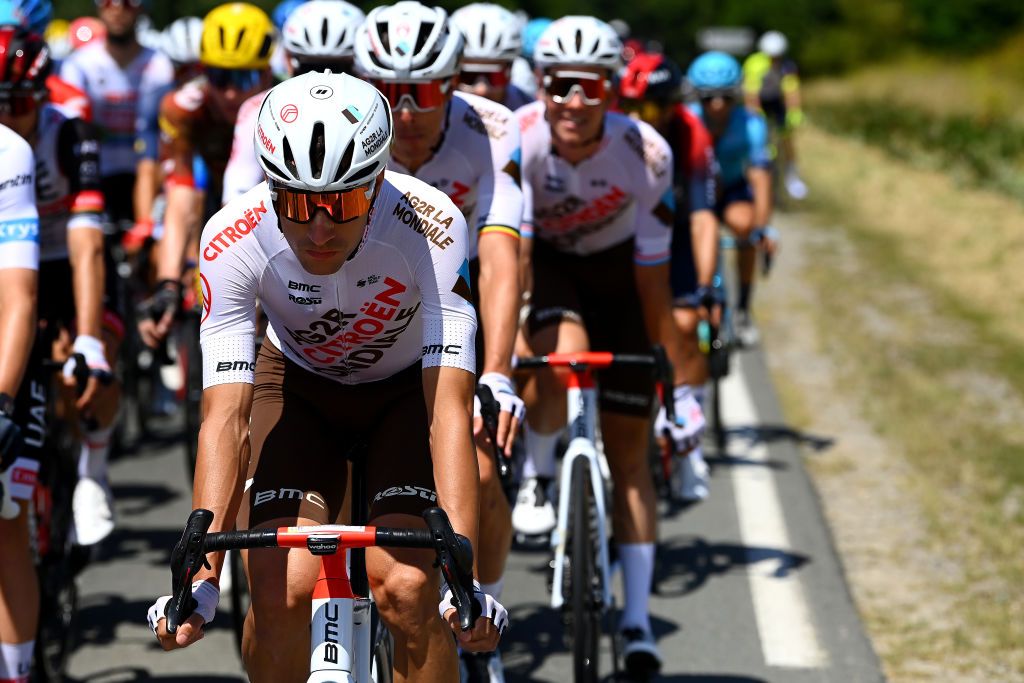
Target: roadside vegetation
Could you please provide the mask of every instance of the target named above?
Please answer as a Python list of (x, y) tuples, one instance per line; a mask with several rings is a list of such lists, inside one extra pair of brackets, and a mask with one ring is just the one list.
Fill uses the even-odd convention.
[[(836, 433), (839, 454), (814, 457), (811, 464), (833, 523), (860, 528), (836, 528), (837, 541), (851, 574), (855, 597), (891, 680), (1024, 681), (1024, 561), (1024, 314), (1024, 168), (1024, 122), (1018, 118), (1024, 98), (1024, 77), (1001, 72), (1005, 51), (990, 58), (987, 74), (1006, 106), (970, 94), (985, 89), (974, 77), (984, 60), (953, 66), (917, 61), (813, 85), (806, 99), (813, 124), (800, 132), (801, 161), (812, 192), (805, 223), (800, 278), (807, 300), (802, 312), (813, 320), (813, 352), (829, 358), (833, 384), (813, 390), (775, 368), (788, 413), (810, 430), (828, 400), (852, 400), (859, 417), (880, 439), (887, 458), (871, 460), (876, 471), (866, 478), (852, 475), (859, 465), (856, 453), (842, 453), (844, 436)], [(786, 330), (787, 304), (771, 301), (772, 316)], [(871, 507), (889, 504), (900, 513), (891, 519)], [(861, 514), (841, 514), (844, 496)], [(768, 338), (773, 346), (811, 342)]]

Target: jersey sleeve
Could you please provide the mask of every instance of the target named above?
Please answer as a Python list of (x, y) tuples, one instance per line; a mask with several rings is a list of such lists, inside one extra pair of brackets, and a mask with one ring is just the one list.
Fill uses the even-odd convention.
[(81, 229), (102, 230), (102, 215), (104, 211), (104, 196), (101, 190), (99, 164), (99, 139), (95, 128), (90, 124), (78, 118), (71, 118), (64, 121), (58, 133), (57, 155), (59, 168), (67, 180), (70, 205), (70, 217), (67, 224), (68, 230)]
[(478, 187), (477, 222), (476, 229), (480, 235), (493, 232), (499, 232), (518, 238), (523, 212), (523, 196), (520, 175), (521, 153), (519, 126), (513, 113), (503, 107), (499, 110), (501, 118), (496, 118), (488, 122), (488, 141), (493, 172), (485, 174)]
[(254, 148), (254, 138), (258, 115), (266, 93), (261, 93), (242, 104), (235, 125), (231, 151), (223, 177), (223, 187), (222, 204), (226, 204), (233, 199), (248, 191), (266, 178), (258, 162)]
[(771, 165), (771, 156), (768, 141), (768, 130), (764, 116), (757, 112), (747, 111), (746, 129), (749, 146), (749, 163), (752, 167), (768, 169)]
[(453, 220), (446, 230), (452, 242), (443, 248), (433, 244), (414, 267), (414, 276), (421, 293), (423, 317), (423, 346), (422, 367), (456, 367), (472, 373), (476, 372), (475, 341), (478, 320), (472, 302), (468, 256), (468, 227), (461, 213), (447, 197), (441, 196), (437, 203), (444, 207)]
[(32, 150), (28, 143), (7, 128), (0, 126), (0, 202), (0, 269), (19, 268), (38, 270), (39, 258), (39, 228), (38, 213), (35, 200), (35, 163)]
[(633, 190), (636, 201), (636, 215), (635, 262), (639, 265), (659, 265), (668, 262), (670, 256), (672, 232), (675, 216), (675, 198), (672, 186), (672, 174), (673, 162), (672, 151), (668, 144), (656, 131), (645, 124), (641, 124), (644, 170), (635, 174), (639, 185)]
[(520, 167), (523, 206), (520, 233), (523, 238), (532, 238), (534, 233), (533, 226), (533, 189), (530, 180), (532, 176), (532, 165), (537, 163), (537, 155), (533, 153), (536, 143), (535, 139), (539, 131), (539, 127), (543, 124), (542, 105), (533, 103), (516, 110), (515, 114), (519, 123), (521, 152)]
[(702, 210), (708, 210), (714, 207), (716, 196), (716, 185), (717, 165), (712, 138), (700, 119), (684, 109), (685, 120), (690, 130), (690, 146), (687, 167), (689, 186), (689, 209), (691, 213)]
[[(254, 383), (255, 358), (256, 302), (258, 287), (257, 265), (249, 258), (247, 250), (237, 247), (231, 250), (218, 251), (212, 260), (205, 258), (200, 260), (200, 283), (202, 295), (202, 313), (200, 329), (200, 340), (203, 362), (203, 388), (230, 383)], [(205, 253), (213, 238), (219, 234), (224, 212), (219, 212), (211, 218), (203, 232), (200, 252)]]

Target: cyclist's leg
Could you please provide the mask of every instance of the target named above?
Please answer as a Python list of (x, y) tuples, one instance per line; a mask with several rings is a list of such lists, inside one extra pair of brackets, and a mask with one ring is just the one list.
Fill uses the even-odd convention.
[[(435, 553), (428, 550), (369, 548), (366, 553), (367, 575), (379, 613), (393, 637), (395, 679), (445, 682), (457, 680), (458, 665), (451, 630), (438, 616), (439, 574), (434, 567)], [(389, 380), (391, 397), (367, 443), (367, 495), (370, 501), (370, 525), (423, 528), (422, 510), (437, 504), (429, 442), (428, 420), (423, 395), (421, 368), (417, 364)]]
[[(320, 524), (338, 521), (343, 503), (348, 468), (343, 453), (350, 436), (346, 424), (337, 422), (335, 415), (325, 416), (322, 410), (333, 403), (332, 389), (341, 385), (317, 377), (285, 360), (280, 351), (265, 343), (258, 356), (250, 431), (251, 454), (247, 479), (251, 482), (241, 502), (238, 528), (272, 528), (302, 524)], [(309, 669), (309, 641), (312, 591), (319, 573), (320, 560), (305, 550), (243, 552), (252, 600), (243, 631), (243, 661), (252, 681), (306, 680)], [(298, 452), (294, 446), (300, 442), (303, 447)]]

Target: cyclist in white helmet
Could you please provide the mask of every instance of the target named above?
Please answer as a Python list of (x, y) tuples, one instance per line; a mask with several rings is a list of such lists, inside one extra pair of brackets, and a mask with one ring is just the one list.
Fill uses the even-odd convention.
[[(160, 50), (170, 59), (177, 69), (186, 66), (198, 65), (200, 58), (200, 48), (203, 26), (203, 19), (197, 16), (180, 17), (164, 29), (160, 43)], [(176, 81), (181, 81), (180, 76), (176, 73)]]
[[(523, 200), (518, 181), (520, 149), (518, 123), (510, 110), (495, 101), (455, 90), (464, 37), (452, 27), (444, 10), (409, 1), (371, 10), (356, 46), (357, 69), (386, 96), (392, 108), (396, 128), (389, 169), (414, 176), (447, 194), (469, 222), (471, 290), (481, 323), (476, 340), (479, 383), (488, 386), (501, 406), (496, 445), (509, 455), (524, 407), (511, 382), (511, 357), (516, 331), (520, 294), (518, 279), (518, 230), (522, 215)], [(492, 447), (479, 420), (477, 426), (477, 451), (481, 480), (481, 543), (477, 557), (479, 575), (487, 593), (500, 598), (504, 568), (511, 541), (510, 511), (496, 472)], [(465, 665), (495, 681), (503, 680), (500, 656), (496, 652), (485, 657), (465, 656)]]
[[(477, 545), (477, 477), (471, 439), (471, 406), (474, 384), (476, 319), (467, 282), (468, 235), (465, 220), (444, 194), (411, 177), (386, 171), (392, 134), (391, 109), (379, 91), (351, 75), (310, 72), (273, 87), (260, 109), (254, 146), (268, 180), (228, 204), (206, 224), (200, 245), (204, 309), (201, 332), (205, 404), (192, 506), (214, 511), (213, 530), (239, 529), (341, 523), (349, 457), (353, 446), (364, 445), (369, 525), (422, 527), (421, 511), (436, 503), (446, 510), (455, 530)], [(449, 682), (457, 679), (454, 630), (463, 649), (495, 649), (507, 617), (503, 606), (477, 591), (483, 615), (470, 632), (460, 632), (431, 557), (419, 551), (367, 549), (366, 568), (375, 602), (394, 639), (394, 659), (403, 680)], [(304, 550), (247, 554), (252, 602), (245, 626), (243, 659), (253, 681), (305, 681), (309, 662), (309, 602), (321, 560)], [(165, 650), (196, 642), (216, 611), (223, 556), (211, 556), (213, 567), (195, 576), (196, 613), (172, 635), (166, 634), (166, 596), (149, 609), (149, 621)], [(257, 298), (270, 324), (258, 356), (254, 346)], [(302, 492), (298, 497), (277, 495), (284, 490)]]
[[(311, 71), (323, 71), (328, 68), (332, 73), (352, 73), (355, 36), (365, 17), (361, 10), (344, 0), (311, 0), (296, 7), (289, 15), (283, 26), (281, 47), (284, 52), (289, 76), (296, 76)], [(241, 105), (235, 124), (232, 149), (224, 175), (222, 202), (226, 203), (264, 180), (264, 176), (252, 148), (252, 138), (256, 129), (256, 119), (261, 105), (268, 91), (263, 91), (251, 97)]]
[[(531, 311), (517, 346), (517, 354), (528, 355), (594, 350), (622, 353), (648, 353), (653, 342), (664, 346), (675, 369), (674, 406), (678, 422), (669, 422), (661, 409), (656, 430), (668, 429), (680, 450), (692, 448), (702, 429), (703, 415), (685, 380), (682, 343), (673, 320), (669, 265), (674, 208), (671, 147), (650, 125), (608, 110), (614, 98), (612, 79), (621, 67), (622, 44), (611, 26), (590, 16), (570, 16), (554, 21), (539, 38), (533, 58), (544, 79), (542, 99), (518, 110), (523, 145), (524, 253), (532, 273)], [(614, 485), (613, 526), (624, 577), (625, 598), (619, 628), (626, 671), (635, 679), (644, 679), (659, 671), (662, 662), (651, 631), (648, 607), (656, 536), (656, 497), (647, 460), (654, 392), (653, 379), (643, 374), (613, 369), (603, 372), (598, 397), (604, 446)], [(557, 376), (549, 371), (532, 375), (522, 388), (529, 415), (525, 433), (528, 456), (513, 522), (553, 528), (555, 515), (545, 500), (545, 484), (554, 474), (555, 450), (565, 418), (565, 391)]]
[(513, 65), (522, 48), (521, 21), (517, 16), (499, 5), (488, 3), (473, 3), (456, 10), (451, 17), (451, 21), (462, 33), (465, 39), (465, 45), (459, 83), (460, 90), (478, 95), (503, 104), (513, 111), (526, 104), (532, 102), (534, 98), (514, 85), (511, 80)]

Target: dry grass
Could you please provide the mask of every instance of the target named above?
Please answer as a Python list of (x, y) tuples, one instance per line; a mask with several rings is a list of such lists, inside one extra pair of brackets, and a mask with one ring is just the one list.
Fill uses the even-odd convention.
[(811, 321), (814, 334), (772, 343), (772, 352), (797, 345), (792, 363), (781, 354), (776, 374), (787, 402), (808, 418), (812, 429), (837, 431), (838, 446), (813, 467), (867, 625), (893, 681), (1024, 681), (1024, 561), (1024, 459), (1018, 457), (1024, 448), (1024, 360), (1019, 352), (1024, 338), (1024, 277), (1024, 223), (1018, 203), (988, 192), (965, 190), (941, 174), (916, 170), (871, 148), (809, 128), (801, 136), (802, 165), (814, 192), (811, 226), (793, 232), (805, 234), (794, 273), (796, 289), (762, 299), (784, 308), (767, 321), (769, 332), (775, 318), (791, 329), (789, 315)]

